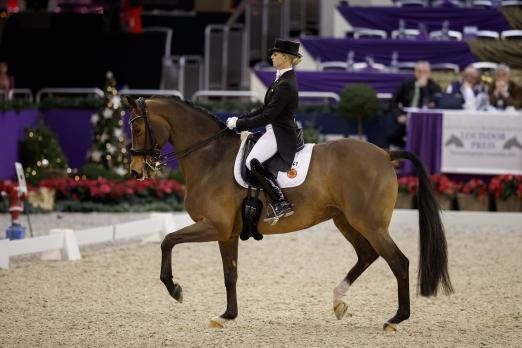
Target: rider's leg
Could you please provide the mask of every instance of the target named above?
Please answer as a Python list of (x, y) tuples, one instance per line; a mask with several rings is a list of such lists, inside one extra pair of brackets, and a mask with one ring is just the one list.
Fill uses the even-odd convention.
[(265, 162), (277, 153), (277, 144), (276, 140), (275, 135), (271, 126), (267, 126), (267, 130), (259, 139), (256, 143), (247, 157), (246, 161), (246, 165), (249, 170), (251, 170), (251, 160), (256, 159), (261, 163)]
[(292, 204), (286, 200), (283, 193), (278, 184), (276, 179), (261, 163), (272, 157), (277, 151), (277, 145), (274, 133), (271, 127), (267, 127), (267, 131), (258, 141), (247, 158), (246, 164), (267, 194), (274, 203), (271, 209), (268, 210), (267, 218), (265, 220), (270, 221), (275, 223), (281, 216), (289, 216), (293, 214)]

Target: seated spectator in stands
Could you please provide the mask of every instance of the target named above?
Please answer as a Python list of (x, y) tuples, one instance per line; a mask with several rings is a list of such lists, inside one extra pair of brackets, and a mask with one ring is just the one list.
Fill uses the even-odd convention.
[(462, 79), (451, 83), (447, 88), (446, 93), (455, 95), (462, 99), (462, 108), (468, 110), (483, 110), (487, 108), (489, 104), (488, 87), (481, 83), (481, 74), (479, 70), (471, 66), (467, 66), (462, 73)]
[(522, 108), (522, 87), (516, 85), (511, 79), (511, 72), (509, 66), (501, 63), (495, 71), (494, 78), (494, 82), (489, 94), (490, 100), (490, 104), (498, 109), (505, 109), (509, 107), (513, 107), (516, 109)]
[(13, 88), (13, 79), (7, 73), (8, 69), (8, 65), (4, 62), (0, 62), (0, 89), (2, 92), (2, 94), (0, 94), (0, 99), (7, 100), (8, 98), (9, 91)]
[(395, 118), (397, 123), (395, 128), (392, 133), (388, 138), (389, 143), (395, 146), (403, 148), (405, 144), (407, 114), (403, 109), (407, 107), (426, 108), (435, 107), (435, 99), (441, 92), (441, 88), (435, 81), (430, 78), (431, 70), (429, 62), (425, 61), (418, 61), (415, 67), (415, 79), (407, 80), (402, 84), (394, 94), (390, 105), (391, 111)]

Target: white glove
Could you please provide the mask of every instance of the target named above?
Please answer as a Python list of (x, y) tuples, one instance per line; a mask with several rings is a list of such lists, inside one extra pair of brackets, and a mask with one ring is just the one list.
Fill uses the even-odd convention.
[(236, 122), (237, 124), (238, 117), (231, 117), (226, 120), (226, 124), (229, 129), (234, 130), (232, 129), (236, 128)]

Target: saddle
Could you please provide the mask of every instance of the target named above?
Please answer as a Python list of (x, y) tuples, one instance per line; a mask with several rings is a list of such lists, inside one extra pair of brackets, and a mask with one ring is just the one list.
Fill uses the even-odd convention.
[[(251, 236), (256, 240), (261, 240), (264, 236), (257, 231), (257, 226), (263, 206), (262, 202), (259, 198), (260, 191), (262, 190), (258, 182), (250, 172), (246, 166), (246, 159), (257, 141), (258, 141), (262, 134), (259, 131), (248, 135), (243, 148), (241, 163), (241, 175), (243, 179), (248, 185), (247, 194), (242, 203), (242, 212), (243, 228), (240, 237), (243, 240), (248, 240)], [(267, 169), (276, 177), (278, 172), (284, 170), (287, 166), (277, 154), (264, 163)], [(297, 139), (297, 152), (301, 151), (304, 147), (303, 129), (299, 127)]]

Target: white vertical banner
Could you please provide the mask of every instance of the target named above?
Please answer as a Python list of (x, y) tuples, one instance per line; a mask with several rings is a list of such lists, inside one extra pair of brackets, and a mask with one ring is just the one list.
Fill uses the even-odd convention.
[(445, 111), (443, 115), (442, 128), (441, 171), (448, 173), (493, 174), (522, 174), (522, 113), (517, 112)]
[(19, 186), (20, 193), (23, 193), (27, 194), (28, 192), (27, 185), (24, 173), (22, 164), (18, 162), (15, 162), (15, 167), (17, 175)]

